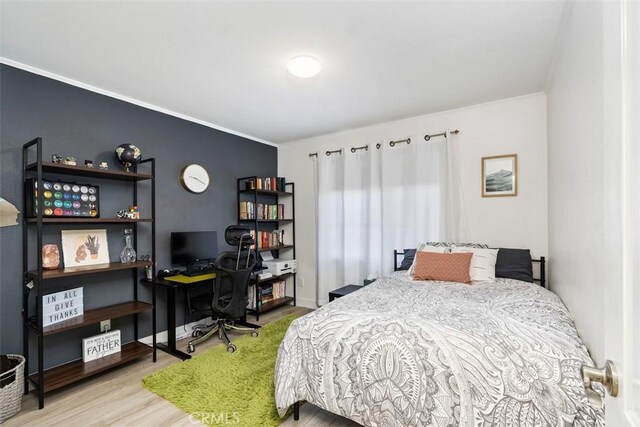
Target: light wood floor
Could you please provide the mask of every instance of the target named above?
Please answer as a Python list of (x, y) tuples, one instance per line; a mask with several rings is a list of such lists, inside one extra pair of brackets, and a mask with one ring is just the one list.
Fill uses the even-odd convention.
[[(199, 424), (169, 402), (158, 396), (142, 388), (141, 379), (153, 372), (176, 363), (181, 363), (178, 359), (158, 350), (157, 363), (151, 363), (151, 356), (69, 387), (47, 395), (44, 409), (38, 410), (37, 398), (33, 392), (24, 397), (21, 412), (5, 422), (3, 426), (84, 426), (191, 426)], [(300, 410), (300, 420), (296, 423), (291, 416), (281, 425), (291, 427), (358, 426), (353, 422), (327, 412), (309, 404), (303, 404)], [(262, 325), (292, 313), (302, 315), (312, 310), (304, 308), (287, 306), (264, 314), (258, 323)], [(201, 344), (195, 352), (201, 352), (221, 343), (217, 338)], [(182, 350), (186, 349), (187, 339), (177, 343)], [(255, 318), (249, 316), (248, 321), (253, 322)]]

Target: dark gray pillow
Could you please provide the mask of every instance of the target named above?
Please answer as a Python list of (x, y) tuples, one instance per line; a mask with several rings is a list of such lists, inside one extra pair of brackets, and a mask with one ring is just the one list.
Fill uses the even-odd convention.
[(530, 250), (526, 249), (515, 249), (499, 248), (497, 258), (495, 269), (495, 276), (497, 277), (514, 279), (532, 283), (534, 282), (533, 275), (532, 260)]
[(409, 270), (413, 262), (415, 257), (416, 249), (404, 249), (404, 257), (402, 261), (400, 267), (399, 265), (398, 270)]

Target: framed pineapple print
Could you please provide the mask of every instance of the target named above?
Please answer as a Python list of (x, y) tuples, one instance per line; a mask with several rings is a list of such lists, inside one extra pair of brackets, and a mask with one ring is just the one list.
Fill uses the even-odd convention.
[(61, 230), (63, 254), (63, 262), (65, 268), (87, 266), (91, 265), (106, 264), (110, 262), (106, 229), (94, 229), (90, 230)]

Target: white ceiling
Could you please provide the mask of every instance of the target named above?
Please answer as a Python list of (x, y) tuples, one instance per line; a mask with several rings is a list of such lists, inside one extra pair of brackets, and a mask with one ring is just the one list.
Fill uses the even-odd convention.
[[(0, 56), (180, 114), (276, 143), (534, 92), (542, 91), (564, 5), (563, 1), (321, 2), (213, 2), (197, 1), (139, 2), (53, 1), (2, 1)], [(304, 81), (287, 74), (286, 61), (297, 54), (311, 54), (320, 58), (324, 68), (318, 76)]]

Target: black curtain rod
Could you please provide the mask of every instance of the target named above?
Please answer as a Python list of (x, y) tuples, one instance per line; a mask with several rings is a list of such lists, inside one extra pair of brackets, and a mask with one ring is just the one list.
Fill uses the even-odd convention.
[(411, 142), (411, 138), (407, 138), (402, 140), (390, 141), (389, 144), (392, 148), (393, 147), (397, 144), (400, 143), (405, 143), (410, 144)]
[(353, 153), (357, 152), (356, 151), (364, 149), (366, 151), (368, 151), (368, 145), (363, 145), (365, 146), (357, 147), (353, 147), (349, 150)]
[[(428, 142), (431, 138), (441, 136), (445, 136), (446, 138), (446, 132), (443, 132), (441, 133), (429, 135), (428, 134), (424, 136), (424, 140)], [(448, 133), (453, 134), (458, 134), (460, 131), (456, 129), (456, 130), (451, 131)]]
[[(406, 139), (390, 141), (389, 144), (393, 148), (396, 144), (403, 143), (411, 144), (411, 138), (406, 138)], [(424, 140), (428, 141), (432, 138), (442, 136), (446, 137), (446, 132), (439, 133), (430, 135), (428, 134), (424, 136)], [(357, 147), (353, 147), (349, 150), (353, 153), (359, 150), (363, 149), (368, 151), (368, 145)], [(334, 153), (342, 153), (342, 149), (337, 150), (328, 150), (324, 153), (329, 156)], [(313, 153), (309, 153), (309, 157), (318, 157), (318, 151)], [(461, 132), (458, 129), (448, 132), (451, 134), (457, 134)], [(381, 148), (381, 144), (377, 142), (376, 146), (377, 150)]]
[[(339, 150), (328, 150), (325, 152), (326, 156), (330, 156), (331, 154), (338, 153), (342, 154), (342, 149), (337, 149)], [(318, 156), (318, 152), (314, 152), (316, 153), (309, 153), (309, 157), (311, 157)]]

